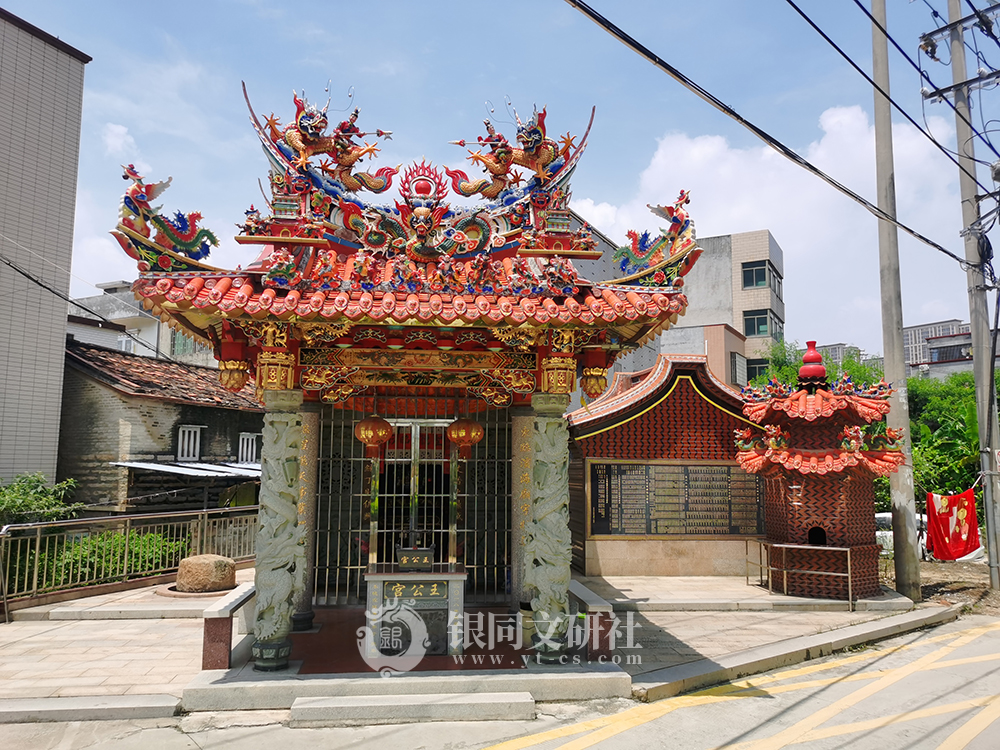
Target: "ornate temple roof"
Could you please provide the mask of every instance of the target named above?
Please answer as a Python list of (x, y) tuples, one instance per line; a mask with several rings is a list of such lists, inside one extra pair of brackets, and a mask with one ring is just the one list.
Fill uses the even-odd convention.
[(574, 436), (581, 439), (609, 425), (617, 426), (641, 415), (661, 402), (668, 394), (668, 389), (678, 376), (687, 376), (700, 396), (716, 407), (727, 411), (741, 421), (747, 421), (738, 415), (743, 402), (739, 393), (715, 377), (707, 367), (707, 357), (703, 355), (661, 354), (653, 367), (637, 372), (618, 372), (607, 390), (597, 399), (567, 415)]
[[(378, 153), (377, 140), (391, 138), (391, 130), (360, 131), (358, 109), (327, 135), (327, 113), (295, 94), (295, 117), (285, 126), (272, 114), (262, 123), (250, 106), (251, 120), (270, 166), (269, 215), (251, 205), (234, 239), (254, 252), (245, 266), (226, 271), (204, 262), (218, 237), (199, 225), (200, 213), (166, 215), (151, 206), (171, 181), (147, 183), (131, 164), (124, 171), (131, 184), (123, 198), (119, 224), (112, 233), (140, 269), (132, 290), (150, 312), (173, 327), (212, 345), (230, 387), (241, 387), (243, 377), (256, 371), (259, 355), (276, 349), (262, 343), (257, 323), (279, 325), (288, 355), (279, 366), (296, 370), (288, 385), (304, 374), (295, 350), (307, 328), (327, 327), (309, 346), (351, 346), (346, 332), (361, 325), (397, 329), (447, 329), (440, 337), (430, 330), (403, 339), (402, 348), (423, 348), (435, 340), (447, 352), (455, 329), (481, 329), (467, 344), (474, 348), (540, 353), (530, 380), (536, 386), (558, 369), (561, 388), (573, 386), (573, 358), (583, 363), (585, 391), (595, 397), (606, 383), (603, 373), (619, 354), (642, 344), (674, 323), (687, 307), (683, 278), (701, 254), (687, 210), (688, 194), (683, 191), (672, 205), (649, 207), (668, 224), (659, 234), (629, 232), (630, 245), (616, 249), (613, 259), (623, 277), (598, 283), (581, 277), (571, 259), (600, 257), (599, 244), (588, 224), (579, 225), (570, 211), (570, 179), (587, 145), (593, 114), (583, 136), (548, 137), (546, 109), (517, 124), (516, 136), (510, 141), (485, 120), (486, 136), (456, 141), (486, 176), (474, 179), (461, 170), (421, 162), (360, 173), (356, 166)], [(386, 193), (396, 180), (399, 197), (390, 204), (374, 204), (360, 196)], [(371, 387), (370, 381), (353, 376), (337, 393)], [(452, 205), (448, 194), (484, 199), (475, 206)], [(394, 348), (384, 336), (365, 346)], [(507, 395), (524, 399), (533, 389), (526, 386)]]

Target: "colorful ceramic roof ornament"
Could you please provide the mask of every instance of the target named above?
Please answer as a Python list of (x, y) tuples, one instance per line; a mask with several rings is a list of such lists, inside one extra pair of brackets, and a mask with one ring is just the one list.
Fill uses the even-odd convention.
[[(593, 112), (583, 137), (548, 138), (548, 112), (536, 109), (509, 140), (488, 121), (468, 159), (486, 175), (473, 180), (464, 171), (426, 163), (357, 171), (364, 158), (377, 158), (377, 139), (391, 138), (391, 130), (362, 131), (358, 109), (332, 129), (326, 111), (293, 92), (295, 115), (287, 126), (272, 114), (262, 123), (246, 102), (270, 168), (268, 208), (250, 206), (235, 238), (242, 245), (260, 247), (255, 258), (237, 270), (216, 269), (202, 262), (216, 237), (199, 226), (197, 213), (168, 218), (149, 204), (170, 182), (147, 184), (133, 171), (115, 237), (140, 266), (134, 292), (152, 312), (183, 332), (212, 345), (220, 362), (242, 361), (261, 389), (301, 386), (309, 397), (348, 405), (378, 385), (428, 394), (428, 389), (459, 388), (495, 406), (527, 401), (535, 390), (572, 390), (581, 369), (589, 396), (606, 386), (605, 371), (618, 356), (670, 326), (687, 307), (682, 278), (699, 256), (685, 191), (672, 206), (649, 208), (670, 223), (655, 240), (633, 234), (633, 248), (619, 251), (626, 277), (598, 283), (581, 277), (571, 259), (601, 257), (597, 239), (570, 211), (570, 179), (586, 148)], [(385, 204), (370, 203), (366, 196), (388, 192), (396, 179), (399, 197)], [(484, 197), (476, 206), (452, 205), (449, 194)]]
[(889, 397), (893, 391), (884, 381), (869, 387), (857, 387), (846, 374), (830, 386), (827, 382), (827, 373), (815, 341), (810, 341), (800, 369), (797, 389), (773, 381), (764, 389), (749, 387), (743, 390), (745, 417), (762, 426), (762, 430), (747, 428), (736, 431), (737, 460), (745, 470), (752, 472), (766, 471), (769, 465), (804, 474), (821, 474), (841, 472), (850, 467), (863, 467), (876, 476), (887, 476), (905, 462), (900, 431), (889, 428), (879, 433), (871, 425), (882, 421), (890, 410)]

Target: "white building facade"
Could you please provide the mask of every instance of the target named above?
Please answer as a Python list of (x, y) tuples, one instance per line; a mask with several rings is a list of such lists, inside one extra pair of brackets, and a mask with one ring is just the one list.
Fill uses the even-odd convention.
[(92, 58), (82, 52), (0, 8), (0, 152), (3, 162), (0, 171), (0, 257), (0, 310), (0, 349), (4, 354), (0, 374), (0, 482), (26, 472), (41, 472), (52, 479), (56, 472), (66, 333), (66, 305), (32, 278), (67, 296), (73, 239), (83, 93), (84, 67)]

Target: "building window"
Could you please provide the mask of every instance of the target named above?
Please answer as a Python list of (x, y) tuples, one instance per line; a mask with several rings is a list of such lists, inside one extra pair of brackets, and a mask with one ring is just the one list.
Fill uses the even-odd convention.
[(198, 353), (207, 350), (206, 346), (196, 341), (182, 332), (172, 329), (170, 339), (170, 353), (172, 356), (179, 355), (186, 355)]
[(135, 340), (129, 335), (133, 332), (129, 331), (128, 333), (118, 335), (118, 350), (128, 353), (134, 353), (135, 349)]
[(178, 428), (178, 442), (177, 459), (179, 462), (188, 461), (199, 461), (201, 456), (200, 451), (200, 439), (201, 431), (205, 426), (191, 425), (183, 425)]
[(262, 433), (240, 433), (238, 463), (254, 464), (259, 463), (259, 444), (262, 437)]
[(782, 299), (782, 279), (772, 264), (768, 261), (755, 261), (742, 264), (743, 284), (743, 289), (749, 289), (770, 287), (778, 299)]
[(744, 312), (744, 335), (748, 337), (757, 336), (765, 336), (769, 334), (768, 321), (768, 310), (752, 310)]
[(767, 261), (757, 261), (742, 264), (743, 284), (744, 289), (760, 287), (766, 287), (768, 283), (767, 278)]
[(748, 381), (751, 381), (760, 376), (766, 374), (768, 367), (768, 360), (764, 359), (755, 359), (751, 360), (747, 360), (746, 367)]
[(747, 366), (747, 361), (745, 357), (737, 352), (731, 352), (731, 363), (730, 382), (735, 385), (742, 387), (748, 385)]

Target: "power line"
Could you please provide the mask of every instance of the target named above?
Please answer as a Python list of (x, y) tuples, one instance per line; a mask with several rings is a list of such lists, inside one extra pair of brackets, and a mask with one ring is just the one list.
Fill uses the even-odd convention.
[[(44, 281), (38, 278), (1, 253), (0, 254), (0, 261), (24, 278), (49, 292), (59, 298), (71, 304), (93, 316), (104, 323), (113, 324), (115, 322), (75, 301), (66, 294)], [(197, 377), (212, 385), (213, 389), (219, 385), (217, 380), (209, 378), (196, 367), (180, 361), (162, 353), (159, 358), (184, 367)], [(125, 335), (136, 343), (148, 348), (149, 344), (126, 330)]]
[(875, 216), (894, 225), (914, 238), (935, 249), (966, 267), (967, 261), (899, 221), (827, 174), (754, 124), (644, 46), (596, 11), (580, 0), (565, 0), (573, 7), (579, 10), (615, 38), (659, 68), (712, 106), (738, 122), (779, 153), (826, 182), (864, 207)]
[(792, 0), (785, 1), (835, 50), (880, 94), (926, 138), (932, 143), (981, 188), (986, 193), (991, 193), (990, 189), (978, 181), (977, 177), (962, 166), (954, 156), (927, 131), (923, 128), (885, 91), (830, 37)]
[(974, 5), (970, 0), (966, 0), (966, 3), (978, 19), (978, 23), (976, 24), (982, 33), (994, 41), (1000, 49), (1000, 41), (993, 30), (993, 21)]
[[(855, 3), (869, 19), (906, 60), (915, 68), (923, 79), (934, 89), (938, 88), (923, 69), (902, 48), (879, 21), (874, 18), (870, 12), (860, 0), (854, 0)], [(990, 141), (977, 131), (970, 121), (956, 109), (955, 104), (945, 97), (944, 101), (955, 111), (957, 116), (969, 126), (974, 135), (978, 136), (989, 149), (1000, 159), (1000, 154)]]

